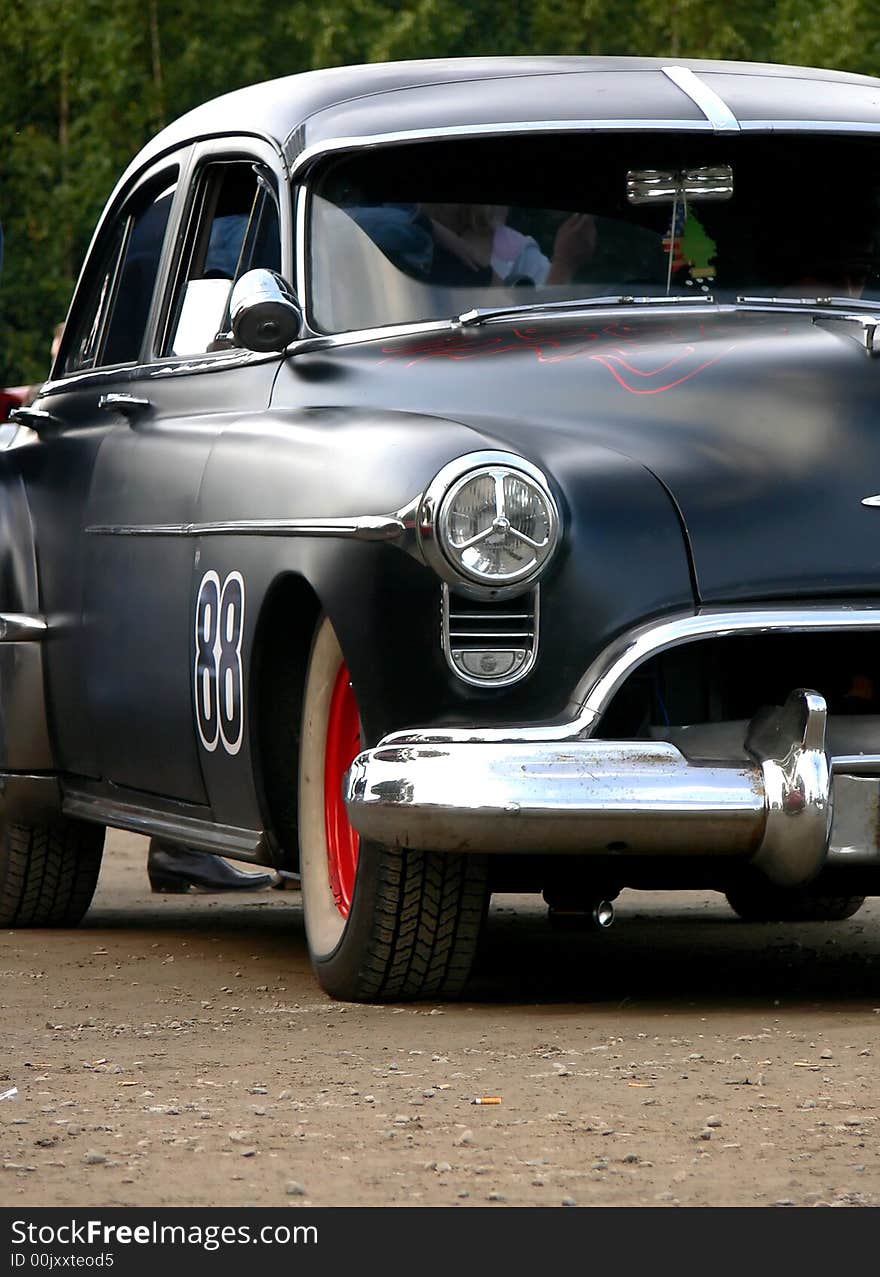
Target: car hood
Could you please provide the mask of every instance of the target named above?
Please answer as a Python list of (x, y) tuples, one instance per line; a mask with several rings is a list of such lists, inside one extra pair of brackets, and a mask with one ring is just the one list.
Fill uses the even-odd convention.
[(633, 314), (614, 322), (607, 317), (491, 323), (455, 334), (430, 335), (362, 346), (348, 357), (380, 364), (388, 376), (368, 379), (403, 408), (415, 407), (471, 424), (488, 437), (546, 466), (571, 504), (590, 499), (586, 457), (597, 445), (636, 461), (654, 474), (678, 506), (687, 534), (699, 596), (703, 601), (877, 593), (880, 588), (880, 510), (861, 503), (880, 492), (880, 359), (870, 358), (860, 323), (775, 311), (765, 313), (729, 309), (684, 315)]

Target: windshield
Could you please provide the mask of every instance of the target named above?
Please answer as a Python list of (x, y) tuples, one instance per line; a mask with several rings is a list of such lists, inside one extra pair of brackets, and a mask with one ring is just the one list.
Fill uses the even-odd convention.
[(318, 331), (334, 332), (455, 317), (471, 309), (542, 304), (609, 295), (684, 296), (712, 295), (719, 301), (741, 296), (879, 298), (880, 142), (872, 138), (797, 135), (607, 134), (527, 136), (420, 143), (361, 151), (333, 160), (312, 185), (309, 233), (311, 319)]

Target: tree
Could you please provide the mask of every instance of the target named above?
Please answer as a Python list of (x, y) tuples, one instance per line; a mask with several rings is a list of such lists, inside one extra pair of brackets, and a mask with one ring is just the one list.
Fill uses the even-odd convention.
[(0, 21), (4, 35), (4, 75), (0, 88), (0, 214), (6, 239), (4, 271), (0, 284), (0, 385), (37, 380), (45, 376), (52, 329), (64, 315), (76, 275), (100, 208), (129, 159), (160, 126), (198, 103), (248, 83), (318, 67), (373, 60), (527, 53), (704, 57), (812, 63), (880, 75), (880, 21), (875, 0), (818, 0), (810, 7), (796, 0), (643, 0), (637, 7), (628, 0), (474, 0), (466, 7), (460, 0), (324, 0), (319, 7), (305, 0), (227, 0), (220, 6), (197, 0), (23, 0), (0, 0)]

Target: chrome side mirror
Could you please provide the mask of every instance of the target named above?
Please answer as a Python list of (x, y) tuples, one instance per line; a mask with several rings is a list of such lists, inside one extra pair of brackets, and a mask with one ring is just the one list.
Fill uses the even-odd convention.
[(260, 268), (245, 273), (235, 284), (230, 299), (230, 317), (232, 330), (236, 343), (243, 348), (259, 352), (282, 351), (299, 336), (302, 329), (303, 315), (294, 291), (283, 277), (272, 271)]

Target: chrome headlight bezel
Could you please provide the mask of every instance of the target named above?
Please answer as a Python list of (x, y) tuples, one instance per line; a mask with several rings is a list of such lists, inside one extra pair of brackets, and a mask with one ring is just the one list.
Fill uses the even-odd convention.
[[(442, 468), (428, 486), (419, 504), (417, 523), (418, 541), (425, 559), (441, 578), (453, 586), (460, 593), (496, 598), (511, 597), (532, 588), (548, 567), (558, 547), (561, 533), (561, 520), (558, 505), (545, 475), (538, 467), (517, 454), (498, 451), (481, 451), (460, 456)], [(460, 561), (450, 543), (448, 521), (455, 495), (479, 472), (500, 472), (508, 472), (529, 484), (539, 495), (545, 507), (548, 526), (548, 541), (536, 563), (519, 572), (502, 576), (485, 576), (474, 572)]]

